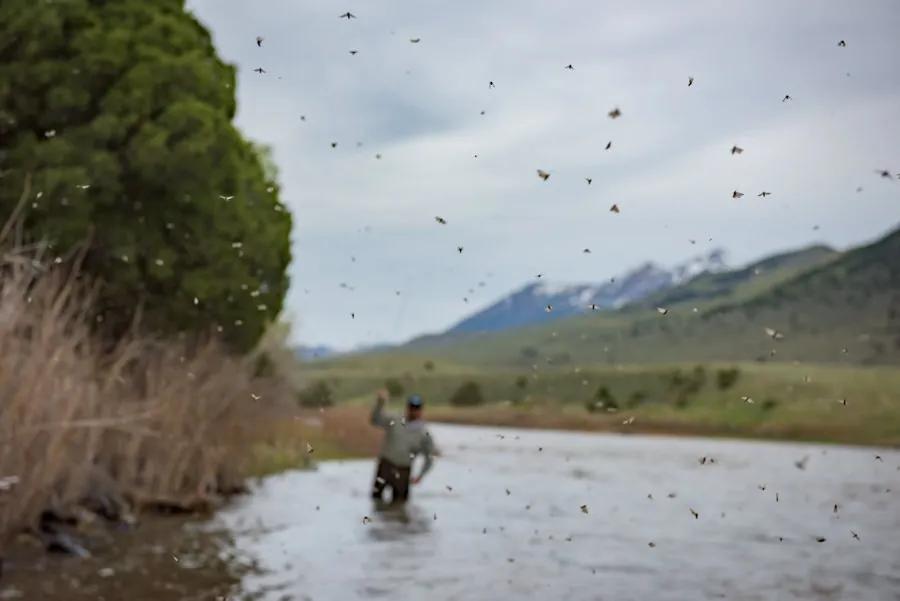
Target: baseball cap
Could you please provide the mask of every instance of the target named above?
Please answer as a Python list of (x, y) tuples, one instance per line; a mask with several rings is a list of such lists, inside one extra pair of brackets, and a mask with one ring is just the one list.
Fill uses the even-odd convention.
[(424, 405), (424, 401), (420, 395), (416, 394), (411, 394), (407, 399), (407, 405), (413, 407), (420, 408)]

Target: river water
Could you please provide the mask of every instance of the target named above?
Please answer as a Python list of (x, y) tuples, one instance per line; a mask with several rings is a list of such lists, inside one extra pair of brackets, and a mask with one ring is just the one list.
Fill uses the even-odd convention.
[(263, 481), (252, 493), (219, 514), (206, 528), (228, 531), (242, 558), (256, 567), (242, 576), (239, 596), (267, 601), (384, 599), (397, 600), (518, 599), (535, 600), (842, 599), (865, 600), (900, 599), (900, 452), (887, 450), (705, 439), (570, 433), (436, 425), (431, 428), (442, 454), (404, 511), (376, 511), (368, 495), (374, 468), (372, 461), (325, 462), (313, 472), (289, 472)]

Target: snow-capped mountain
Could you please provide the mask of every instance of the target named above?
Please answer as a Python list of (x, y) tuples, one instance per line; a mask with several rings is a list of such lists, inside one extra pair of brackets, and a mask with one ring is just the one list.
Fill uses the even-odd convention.
[[(693, 258), (686, 262), (667, 269), (648, 263), (601, 284), (556, 284), (548, 282), (539, 282), (527, 285), (492, 305), (453, 326), (447, 333), (460, 333), (496, 331), (519, 326), (534, 324), (589, 311), (594, 304), (598, 310), (616, 309), (677, 285), (705, 272), (718, 272), (726, 269), (723, 250), (713, 250), (707, 254)], [(548, 305), (552, 307), (551, 311), (546, 310)]]
[(339, 353), (329, 346), (321, 345), (312, 346), (300, 345), (293, 348), (296, 356), (302, 361), (310, 361), (318, 359), (322, 359), (331, 357)]

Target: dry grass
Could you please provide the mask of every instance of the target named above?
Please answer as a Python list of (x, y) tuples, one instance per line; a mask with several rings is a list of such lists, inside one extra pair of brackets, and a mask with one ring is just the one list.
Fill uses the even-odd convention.
[(276, 379), (252, 378), (251, 358), (232, 357), (215, 343), (162, 342), (134, 336), (112, 346), (99, 340), (92, 329), (92, 290), (77, 278), (77, 260), (46, 261), (39, 247), (25, 248), (15, 246), (15, 228), (6, 225), (0, 233), (0, 248), (16, 248), (0, 253), (0, 550), (11, 534), (36, 525), (46, 509), (65, 516), (72, 507), (82, 503), (102, 513), (159, 505), (176, 508), (192, 508), (210, 504), (218, 494), (239, 488), (250, 463), (248, 449), (259, 434), (248, 426), (254, 418), (290, 395)]
[(280, 414), (268, 414), (252, 423), (253, 432), (264, 433), (253, 445), (249, 470), (253, 475), (260, 476), (309, 465), (320, 459), (339, 459), (375, 456), (383, 433), (370, 425), (368, 410), (357, 406), (341, 406), (319, 410), (309, 409), (285, 411)]

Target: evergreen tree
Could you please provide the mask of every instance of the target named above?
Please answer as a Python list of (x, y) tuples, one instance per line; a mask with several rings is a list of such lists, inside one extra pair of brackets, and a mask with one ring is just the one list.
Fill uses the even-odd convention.
[(184, 7), (184, 0), (69, 0), (51, 3), (26, 0), (4, 0), (0, 5), (0, 220), (11, 214), (29, 175), (33, 190), (24, 208), (24, 226), (30, 240), (48, 242), (54, 256), (63, 256), (78, 245), (87, 244), (84, 269), (102, 283), (98, 309), (106, 323), (121, 330), (140, 306), (143, 326), (155, 332), (201, 331), (220, 326), (227, 340), (243, 350), (255, 344), (266, 324), (279, 313), (288, 284), (286, 269), (290, 260), (290, 214), (280, 202), (278, 187), (259, 150), (244, 139), (232, 123), (235, 111), (235, 69), (217, 57), (208, 32)]

